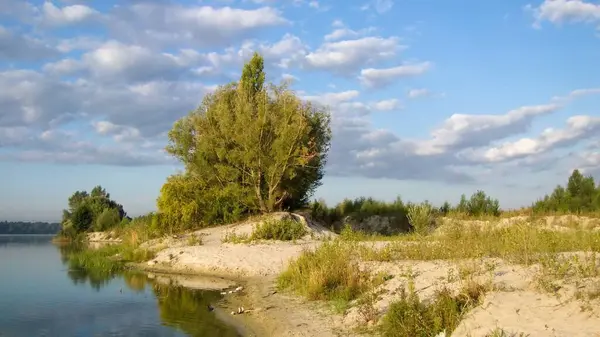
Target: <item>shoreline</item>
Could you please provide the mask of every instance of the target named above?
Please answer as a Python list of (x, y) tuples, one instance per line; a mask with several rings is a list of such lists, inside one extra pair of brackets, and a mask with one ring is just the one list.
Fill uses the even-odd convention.
[[(241, 276), (224, 271), (207, 273), (163, 266), (157, 268), (141, 263), (131, 263), (127, 267), (149, 274), (162, 274), (168, 277), (191, 277), (220, 279), (231, 282), (230, 287), (222, 287), (218, 290), (230, 288), (234, 286), (242, 286), (244, 290), (224, 295), (220, 302), (214, 304), (219, 310), (219, 318), (238, 329), (243, 328), (245, 337), (279, 336), (283, 337), (316, 336), (332, 337), (336, 336), (354, 336), (352, 332), (340, 330), (341, 319), (335, 322), (333, 315), (326, 312), (326, 308), (318, 303), (310, 303), (290, 294), (280, 294), (276, 286), (276, 275), (270, 275), (265, 277), (249, 276)], [(243, 307), (245, 312), (241, 314), (231, 315), (238, 307)], [(216, 290), (219, 286), (211, 289)]]

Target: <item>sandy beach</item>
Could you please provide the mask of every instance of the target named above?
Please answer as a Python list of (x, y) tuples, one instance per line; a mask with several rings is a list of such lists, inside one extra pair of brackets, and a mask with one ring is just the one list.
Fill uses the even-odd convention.
[[(144, 248), (157, 250), (156, 258), (136, 266), (149, 272), (188, 275), (209, 275), (216, 278), (212, 284), (195, 284), (182, 278), (181, 285), (225, 289), (241, 286), (244, 290), (226, 294), (223, 302), (219, 304), (225, 313), (244, 306), (245, 313), (233, 317), (248, 327), (251, 335), (262, 336), (359, 336), (356, 328), (362, 325), (369, 326), (376, 322), (363, 322), (356, 306), (352, 306), (342, 314), (335, 314), (327, 303), (304, 300), (297, 296), (276, 290), (276, 278), (286, 267), (289, 262), (302, 254), (303, 250), (316, 248), (328, 238), (335, 238), (336, 234), (303, 219), (309, 234), (295, 242), (275, 241), (245, 244), (223, 243), (223, 239), (232, 233), (250, 233), (256, 223), (252, 221), (238, 224), (204, 229), (179, 236), (153, 240), (143, 244)], [(391, 277), (373, 290), (380, 294), (373, 305), (379, 318), (388, 310), (390, 303), (398, 299), (399, 289), (405, 287), (409, 269), (420, 299), (427, 301), (442, 287), (457, 291), (465, 283), (465, 277), (449, 277), (469, 269), (469, 279), (488, 284), (490, 288), (482, 304), (469, 311), (451, 336), (486, 337), (494, 329), (499, 328), (508, 333), (523, 333), (530, 336), (600, 336), (600, 325), (598, 299), (577, 300), (577, 294), (586, 289), (592, 290), (600, 284), (597, 277), (586, 278), (572, 284), (566, 281), (555, 293), (539, 291), (539, 278), (540, 266), (511, 264), (497, 258), (426, 261), (362, 261), (360, 265), (374, 273), (385, 273)], [(378, 241), (360, 243), (380, 250), (395, 242)], [(573, 230), (554, 219), (547, 225), (560, 227), (556, 230)], [(202, 244), (188, 246), (190, 236), (201, 238)], [(499, 225), (508, 226), (510, 222), (504, 221)]]

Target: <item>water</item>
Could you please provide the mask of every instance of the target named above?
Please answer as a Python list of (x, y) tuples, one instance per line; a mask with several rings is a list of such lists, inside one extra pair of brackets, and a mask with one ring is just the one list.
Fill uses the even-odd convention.
[(155, 283), (144, 274), (130, 272), (111, 275), (101, 272), (69, 269), (66, 255), (72, 247), (52, 245), (50, 236), (0, 236), (0, 337), (35, 337), (40, 336), (59, 337), (120, 336), (177, 337), (181, 336), (240, 337), (238, 330), (220, 321), (214, 311), (208, 311), (207, 304), (216, 302), (220, 296), (218, 292), (194, 290)]

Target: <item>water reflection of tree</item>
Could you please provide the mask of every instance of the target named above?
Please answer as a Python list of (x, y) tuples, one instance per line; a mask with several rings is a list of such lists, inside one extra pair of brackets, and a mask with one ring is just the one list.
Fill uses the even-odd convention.
[(232, 327), (224, 324), (216, 318), (214, 312), (208, 310), (208, 305), (217, 301), (220, 295), (216, 292), (210, 291), (193, 290), (179, 286), (175, 287), (154, 283), (153, 289), (158, 301), (161, 319), (165, 325), (174, 327), (193, 337), (206, 336), (237, 337), (239, 336), (238, 332)]
[(216, 317), (214, 312), (208, 310), (208, 305), (219, 301), (220, 295), (217, 291), (209, 291), (189, 289), (184, 287), (162, 284), (149, 279), (145, 273), (109, 268), (91, 268), (77, 264), (77, 259), (71, 258), (85, 250), (85, 246), (70, 244), (60, 244), (56, 246), (60, 252), (62, 263), (68, 267), (67, 274), (74, 284), (89, 283), (93, 289), (99, 290), (114, 278), (120, 275), (128, 288), (136, 292), (144, 292), (147, 288), (151, 288), (158, 301), (158, 307), (163, 324), (179, 330), (193, 337), (206, 336), (239, 337), (239, 333), (232, 327), (225, 324)]
[(118, 269), (111, 266), (107, 266), (102, 268), (88, 268), (79, 264), (77, 259), (72, 258), (87, 249), (84, 245), (70, 243), (68, 244), (57, 244), (61, 257), (61, 262), (68, 267), (67, 275), (75, 285), (89, 283), (91, 287), (97, 291), (109, 283), (111, 279), (118, 275)]

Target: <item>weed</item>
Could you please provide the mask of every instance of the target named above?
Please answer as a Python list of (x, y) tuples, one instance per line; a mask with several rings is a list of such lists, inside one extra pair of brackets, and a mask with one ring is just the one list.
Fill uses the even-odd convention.
[(250, 241), (249, 236), (246, 234), (238, 234), (234, 232), (226, 232), (224, 236), (221, 241), (224, 243), (231, 243), (235, 244), (246, 243)]
[(500, 328), (496, 328), (488, 333), (487, 335), (486, 333), (486, 337), (526, 337), (530, 335), (528, 334), (522, 333), (508, 332), (505, 330)]
[(402, 287), (399, 300), (391, 304), (389, 310), (383, 318), (380, 327), (381, 334), (386, 337), (404, 336), (425, 337), (433, 336), (444, 331), (448, 336), (457, 327), (464, 314), (473, 307), (479, 304), (487, 288), (481, 285), (473, 283), (468, 283), (456, 297), (445, 287), (437, 292), (430, 303), (423, 303), (419, 298), (414, 290), (414, 284), (409, 280), (408, 292)]
[(198, 246), (203, 244), (202, 237), (197, 235), (191, 234), (190, 234), (187, 239), (187, 245), (190, 246)]
[(256, 225), (250, 237), (251, 240), (277, 240), (288, 241), (300, 239), (307, 234), (307, 230), (302, 222), (291, 219), (270, 219)]
[(290, 263), (288, 267), (278, 278), (278, 288), (283, 289), (289, 289), (311, 300), (324, 300), (342, 302), (348, 302), (358, 297), (368, 289), (370, 285), (369, 272), (360, 269), (353, 254), (355, 246), (338, 241), (325, 242), (315, 250), (306, 250), (295, 260)]
[(308, 233), (303, 223), (292, 219), (269, 219), (256, 225), (250, 235), (244, 234), (238, 234), (234, 232), (227, 232), (221, 241), (235, 244), (244, 243), (249, 243), (253, 241), (264, 240), (270, 240), (293, 241), (300, 239)]
[(409, 222), (413, 229), (417, 234), (423, 235), (428, 234), (435, 224), (435, 220), (434, 211), (433, 207), (429, 203), (425, 202), (420, 204), (409, 204), (407, 211), (407, 215)]

